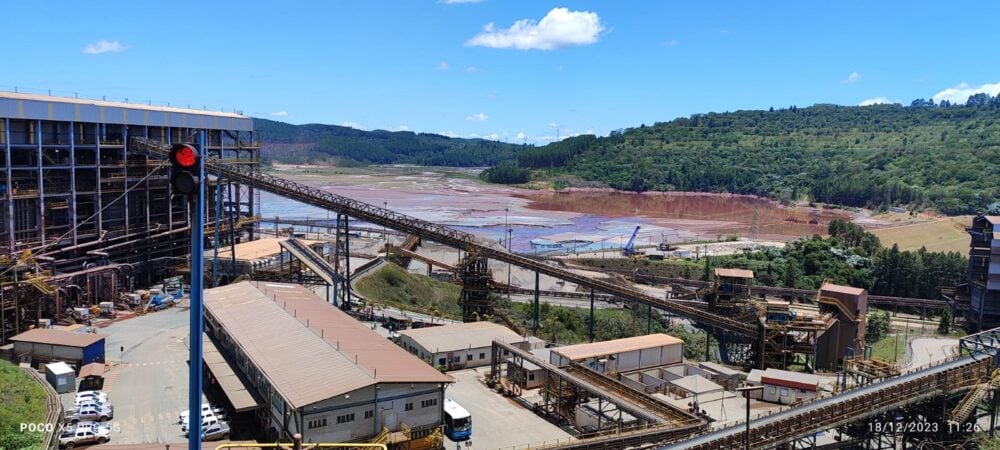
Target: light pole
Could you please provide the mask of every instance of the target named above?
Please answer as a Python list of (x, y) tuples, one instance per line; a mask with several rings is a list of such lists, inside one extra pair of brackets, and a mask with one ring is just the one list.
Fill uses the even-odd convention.
[(746, 398), (746, 424), (744, 440), (746, 450), (750, 450), (750, 399), (751, 401), (750, 392), (752, 391), (759, 390), (763, 390), (765, 386), (750, 386), (748, 385), (741, 388), (737, 388), (737, 392), (742, 392)]
[(602, 259), (606, 258), (605, 257), (605, 251), (606, 247), (605, 246), (606, 240), (606, 236), (604, 237), (602, 237)]
[(898, 340), (899, 330), (894, 328), (893, 330), (895, 335), (894, 344), (894, 363), (898, 363)]
[[(387, 228), (385, 224), (383, 226), (383, 237), (385, 241), (386, 255), (387, 259), (388, 257), (388, 247), (389, 245), (388, 241)], [(387, 213), (387, 202), (388, 201), (384, 200), (383, 204), (383, 208)]]

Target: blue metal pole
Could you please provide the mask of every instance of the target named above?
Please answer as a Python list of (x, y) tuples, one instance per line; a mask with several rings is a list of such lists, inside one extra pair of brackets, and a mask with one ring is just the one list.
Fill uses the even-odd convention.
[(202, 346), (203, 324), (204, 236), (206, 176), (204, 168), (204, 162), (206, 155), (205, 146), (205, 131), (201, 129), (198, 133), (198, 143), (197, 148), (201, 162), (199, 169), (199, 179), (197, 195), (194, 207), (194, 215), (191, 231), (191, 274), (190, 315), (189, 398), (188, 433), (188, 450), (201, 450), (201, 406), (202, 384)]

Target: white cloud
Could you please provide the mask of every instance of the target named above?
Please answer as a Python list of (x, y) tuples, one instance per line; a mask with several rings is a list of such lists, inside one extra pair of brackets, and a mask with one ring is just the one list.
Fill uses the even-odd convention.
[(554, 122), (550, 122), (547, 126), (551, 129), (556, 129), (560, 127), (560, 124)]
[(482, 122), (487, 120), (488, 116), (481, 112), (476, 114), (472, 115), (466, 117), (465, 120), (471, 121)]
[(679, 45), (679, 41), (676, 39), (672, 39), (670, 40), (665, 42), (664, 45), (667, 46), (671, 47)]
[(494, 93), (488, 93), (486, 97), (491, 100), (498, 98), (496, 97), (498, 96)]
[(882, 96), (870, 98), (859, 102), (858, 106), (868, 106), (880, 104), (891, 104), (900, 103), (900, 100), (890, 100), (889, 98)]
[(730, 34), (730, 31), (727, 29), (720, 29), (719, 32), (720, 35), (726, 36)]
[(287, 111), (281, 110), (283, 111), (279, 111), (270, 113), (271, 116), (280, 117), (285, 117), (289, 116), (289, 113)]
[(995, 96), (1000, 95), (1000, 82), (992, 84), (988, 83), (977, 86), (971, 86), (964, 82), (958, 85), (950, 88), (945, 89), (935, 94), (932, 98), (935, 102), (939, 103), (944, 100), (954, 103), (965, 104), (970, 96), (980, 93), (985, 93), (991, 96)]
[(357, 129), (362, 129), (361, 125), (359, 123), (351, 121), (347, 121), (340, 124), (340, 126), (352, 128)]
[(411, 131), (411, 129), (406, 125), (400, 125), (396, 127), (391, 129), (390, 131)]
[(129, 48), (118, 41), (98, 40), (100, 41), (86, 45), (83, 49), (83, 53), (94, 55), (105, 53), (112, 53), (123, 52)]
[(484, 0), (439, 0), (438, 3), (445, 4), (464, 4), (479, 3), (483, 1)]
[(463, 69), (464, 72), (469, 73), (480, 73), (485, 71), (483, 69), (476, 66), (468, 66)]
[(447, 130), (449, 131), (439, 131), (437, 134), (452, 138), (456, 138), (461, 137), (461, 135), (453, 131)]
[(498, 29), (493, 22), (487, 24), (481, 33), (464, 42), (466, 47), (512, 48), (523, 50), (551, 50), (574, 45), (588, 45), (597, 42), (600, 34), (605, 30), (597, 13), (586, 11), (571, 11), (567, 8), (554, 8), (539, 21), (528, 19), (517, 20), (510, 28)]
[(841, 82), (847, 84), (854, 83), (860, 80), (861, 76), (860, 72), (854, 71), (853, 71)]
[(440, 61), (437, 66), (438, 70), (449, 70), (450, 66), (448, 62), (446, 61)]

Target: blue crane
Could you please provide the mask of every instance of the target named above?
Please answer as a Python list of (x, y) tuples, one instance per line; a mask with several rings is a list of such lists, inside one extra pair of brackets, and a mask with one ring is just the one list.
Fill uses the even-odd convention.
[(627, 243), (622, 249), (622, 256), (635, 256), (641, 254), (634, 248), (634, 242), (639, 231), (641, 227), (640, 226), (636, 226), (630, 238)]

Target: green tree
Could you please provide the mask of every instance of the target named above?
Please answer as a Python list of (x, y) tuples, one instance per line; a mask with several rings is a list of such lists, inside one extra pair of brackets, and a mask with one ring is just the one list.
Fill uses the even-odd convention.
[(948, 334), (950, 330), (951, 325), (952, 315), (950, 307), (945, 307), (942, 311), (939, 323), (938, 330), (939, 334)]
[(867, 320), (866, 335), (865, 341), (870, 342), (876, 342), (886, 336), (889, 332), (891, 324), (890, 318), (887, 312), (878, 310), (871, 310), (871, 312), (868, 316)]

